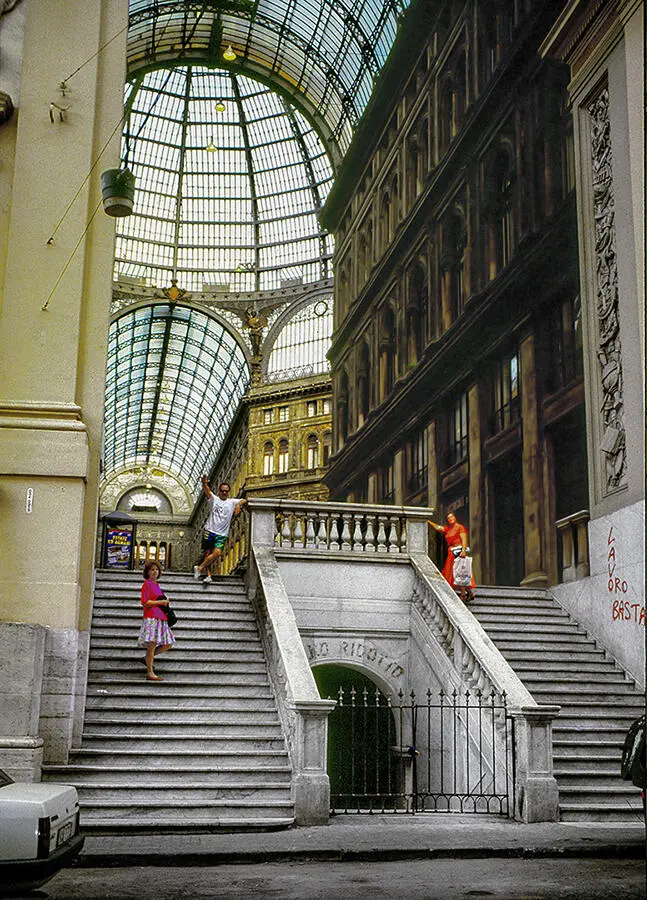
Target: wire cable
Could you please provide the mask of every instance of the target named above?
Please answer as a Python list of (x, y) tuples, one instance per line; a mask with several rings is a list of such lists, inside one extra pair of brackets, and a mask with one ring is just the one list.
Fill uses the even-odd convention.
[(41, 308), (41, 311), (47, 311), (52, 297), (60, 283), (71, 263), (73, 258), (76, 253), (92, 222), (102, 203), (102, 197), (94, 210), (73, 251), (72, 252), (58, 278), (47, 299)]

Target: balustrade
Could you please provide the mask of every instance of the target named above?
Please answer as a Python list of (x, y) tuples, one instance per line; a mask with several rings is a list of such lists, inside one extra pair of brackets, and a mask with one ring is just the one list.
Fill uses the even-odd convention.
[(426, 519), (433, 512), (427, 509), (325, 502), (253, 500), (250, 504), (253, 517), (266, 516), (271, 512), (274, 518), (273, 546), (281, 550), (331, 551), (337, 553), (351, 553), (406, 554), (408, 550), (408, 531), (413, 521), (426, 530)]
[(582, 510), (563, 518), (555, 523), (562, 548), (562, 560), (561, 583), (567, 583), (572, 582), (588, 576), (590, 572), (588, 537), (588, 524), (590, 516), (588, 510)]

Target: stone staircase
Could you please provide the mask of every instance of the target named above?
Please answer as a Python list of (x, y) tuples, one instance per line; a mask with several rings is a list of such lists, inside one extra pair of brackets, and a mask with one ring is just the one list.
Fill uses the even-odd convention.
[(141, 573), (98, 571), (96, 578), (84, 727), (81, 748), (71, 752), (68, 766), (44, 766), (43, 780), (73, 783), (79, 791), (82, 827), (86, 830), (224, 830), (284, 828), (294, 823), (291, 795), (291, 769), (252, 608), (239, 578), (218, 577), (211, 586), (196, 582), (189, 575), (165, 573), (162, 584), (178, 615), (175, 648), (155, 661), (156, 672), (164, 677), (164, 682), (152, 683), (145, 680), (144, 652), (136, 646), (141, 619), (140, 593)]
[(562, 710), (553, 723), (554, 772), (559, 788), (560, 817), (562, 821), (644, 822), (640, 791), (620, 776), (620, 764), (625, 735), (629, 724), (645, 710), (644, 696), (618, 665), (570, 616), (547, 590), (482, 586), (476, 589), (476, 599), (469, 607), (496, 646), (514, 669), (538, 703), (559, 705)]

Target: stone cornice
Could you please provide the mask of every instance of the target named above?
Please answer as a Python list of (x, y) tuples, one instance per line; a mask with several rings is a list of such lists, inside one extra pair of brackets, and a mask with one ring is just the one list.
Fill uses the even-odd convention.
[(624, 23), (641, 4), (641, 0), (571, 0), (558, 19), (540, 47), (541, 56), (550, 56), (569, 64), (573, 82), (591, 58), (598, 55), (602, 46), (620, 36)]
[(79, 431), (86, 432), (86, 426), (81, 420), (82, 409), (75, 404), (70, 404), (51, 402), (22, 400), (24, 401), (0, 401), (0, 428), (24, 428), (46, 430)]

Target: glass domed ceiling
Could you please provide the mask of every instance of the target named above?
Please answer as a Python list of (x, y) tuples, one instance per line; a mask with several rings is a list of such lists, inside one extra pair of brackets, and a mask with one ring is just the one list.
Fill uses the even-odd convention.
[(158, 303), (124, 313), (112, 323), (109, 334), (103, 452), (104, 472), (107, 476), (119, 468), (141, 471), (150, 467), (169, 473), (192, 495), (199, 495), (201, 474), (208, 472), (250, 380), (249, 369), (243, 352), (234, 338), (223, 326), (201, 311), (173, 304)]
[(317, 217), (333, 179), (331, 166), (321, 140), (302, 114), (276, 93), (256, 81), (229, 71), (192, 66), (155, 70), (126, 84), (126, 120), (122, 151), (123, 160), (137, 177), (134, 215), (117, 221), (115, 278), (134, 277), (161, 288), (176, 278), (180, 287), (192, 291), (260, 291), (277, 289), (286, 281), (314, 282), (329, 276), (332, 238), (320, 229)]

